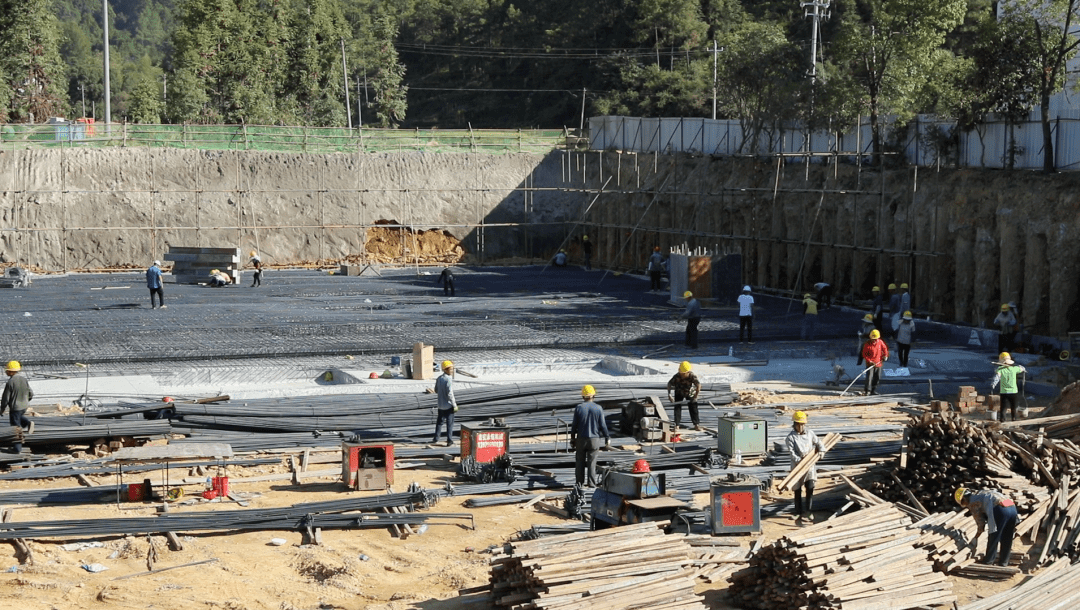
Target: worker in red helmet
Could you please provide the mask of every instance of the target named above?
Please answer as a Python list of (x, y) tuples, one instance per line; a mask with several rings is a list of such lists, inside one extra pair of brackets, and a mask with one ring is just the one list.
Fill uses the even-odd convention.
[(647, 473), (651, 472), (651, 468), (649, 463), (644, 459), (639, 459), (635, 461), (632, 470), (632, 474), (638, 474)]

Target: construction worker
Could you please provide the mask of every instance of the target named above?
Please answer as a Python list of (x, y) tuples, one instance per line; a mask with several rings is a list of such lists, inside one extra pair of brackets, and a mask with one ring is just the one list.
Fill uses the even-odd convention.
[(687, 300), (684, 313), (680, 317), (680, 319), (686, 319), (685, 340), (685, 345), (692, 349), (698, 349), (698, 326), (700, 322), (702, 311), (701, 305), (697, 299), (693, 297), (693, 293), (689, 290), (684, 292), (683, 298)]
[(157, 294), (158, 302), (161, 308), (166, 308), (163, 299), (163, 286), (161, 265), (160, 261), (155, 260), (152, 266), (147, 270), (146, 275), (147, 285), (150, 292), (151, 303), (152, 309), (156, 308), (154, 298)]
[(863, 345), (869, 340), (869, 336), (871, 331), (876, 329), (873, 314), (868, 313), (863, 317), (858, 335), (857, 356), (857, 365), (861, 365), (863, 361), (862, 352)]
[[(814, 432), (807, 427), (808, 417), (804, 411), (796, 411), (793, 415), (792, 431), (787, 435), (785, 443), (791, 459), (790, 469), (794, 469), (799, 462), (816, 448), (820, 453), (825, 454), (825, 446)], [(800, 480), (795, 481), (792, 488), (795, 496), (796, 519), (801, 522), (812, 521), (812, 498), (816, 483), (816, 467), (812, 466)], [(805, 489), (805, 506), (803, 502), (803, 493)]]
[(453, 361), (446, 360), (441, 363), (442, 374), (435, 381), (435, 389), (437, 396), (437, 418), (434, 436), (432, 443), (436, 444), (444, 421), (446, 426), (446, 439), (445, 446), (450, 447), (453, 443), (452, 438), (454, 422), (454, 414), (459, 410), (453, 391), (452, 384), (454, 369)]
[(584, 260), (584, 269), (588, 271), (591, 270), (592, 243), (589, 239), (588, 235), (582, 235), (582, 249)]
[(865, 387), (865, 395), (878, 395), (877, 388), (880, 382), (883, 363), (888, 359), (889, 353), (886, 343), (882, 340), (880, 331), (875, 329), (870, 332), (868, 341), (863, 345), (862, 356), (867, 365)]
[(250, 253), (250, 264), (255, 270), (253, 274), (253, 282), (251, 287), (261, 286), (261, 283), (263, 275), (263, 269), (260, 256), (258, 256), (256, 251), (252, 250)]
[(999, 394), (1002, 419), (1004, 419), (1006, 407), (1008, 407), (1013, 421), (1016, 421), (1017, 399), (1019, 392), (1017, 381), (1017, 374), (1027, 374), (1025, 367), (1015, 364), (1009, 352), (1000, 352), (991, 384), (991, 392), (1001, 383)]
[(908, 362), (911, 346), (913, 342), (913, 335), (915, 328), (912, 312), (905, 310), (896, 331), (897, 350), (900, 366), (905, 368), (908, 366)]
[(22, 436), (24, 432), (28, 435), (34, 433), (34, 424), (26, 415), (26, 411), (34, 395), (26, 378), (22, 373), (21, 362), (14, 360), (7, 362), (5, 371), (8, 377), (0, 401), (0, 416), (5, 410), (9, 410), (9, 420), (11, 425), (20, 429), (13, 445), (15, 453), (23, 453)]
[(659, 246), (655, 246), (648, 260), (647, 269), (650, 279), (650, 292), (655, 291), (662, 291), (661, 279), (664, 259)]
[(753, 309), (755, 301), (751, 294), (751, 286), (745, 285), (742, 290), (742, 294), (738, 297), (740, 329), (739, 340), (742, 344), (744, 328), (747, 332), (747, 339), (751, 345), (754, 343), (752, 338), (753, 326)]
[(560, 249), (559, 251), (553, 258), (552, 265), (559, 267), (566, 267), (567, 265), (568, 257), (564, 249)]
[(879, 286), (874, 286), (872, 289), (873, 300), (872, 305), (872, 312), (875, 328), (881, 331), (882, 325), (882, 319), (884, 308), (884, 299)]
[(443, 284), (444, 296), (455, 296), (454, 275), (450, 267), (445, 267), (441, 273), (437, 282)]
[(825, 282), (819, 282), (815, 284), (816, 297), (821, 309), (829, 308), (832, 304), (833, 291), (833, 287), (829, 284)]
[(667, 388), (669, 401), (673, 403), (675, 429), (679, 428), (681, 422), (682, 400), (687, 400), (688, 411), (695, 430), (699, 431), (703, 429), (700, 424), (697, 398), (700, 392), (701, 384), (699, 380), (692, 371), (692, 364), (688, 361), (683, 361), (680, 365), (677, 373), (668, 381)]
[(893, 318), (899, 314), (900, 301), (900, 297), (896, 283), (890, 283), (887, 288), (888, 294), (888, 307), (883, 315), (884, 328), (880, 329), (887, 334), (892, 334)]
[(998, 340), (998, 351), (1002, 352), (1011, 351), (1013, 348), (1013, 337), (1016, 331), (1017, 319), (1011, 310), (1008, 303), (1002, 303), (1000, 307), (1000, 312), (993, 321), (993, 324), (998, 327), (999, 331)]
[(907, 312), (911, 310), (911, 295), (909, 291), (909, 285), (906, 283), (901, 283), (900, 288), (901, 292), (900, 297), (900, 306), (897, 312)]
[(1009, 566), (1012, 544), (1018, 519), (1017, 509), (1014, 502), (1009, 496), (994, 490), (977, 491), (962, 487), (955, 491), (954, 498), (958, 504), (967, 509), (977, 523), (978, 531), (970, 544), (974, 545), (983, 531), (988, 530), (986, 550), (981, 563), (989, 565)]
[(217, 269), (213, 269), (210, 273), (210, 278), (208, 285), (212, 287), (222, 287), (232, 282), (231, 277), (226, 273)]
[(803, 318), (801, 336), (802, 340), (813, 340), (815, 333), (816, 323), (818, 315), (818, 305), (817, 301), (813, 299), (810, 293), (805, 293), (803, 299), (803, 312), (804, 316)]
[[(598, 453), (601, 447), (610, 445), (610, 436), (604, 417), (602, 408), (594, 402), (596, 391), (592, 385), (584, 385), (581, 391), (583, 402), (575, 407), (571, 430), (571, 444), (575, 449), (575, 480), (578, 485), (596, 486), (598, 479), (596, 469)], [(601, 438), (605, 439), (602, 446), (600, 441)]]

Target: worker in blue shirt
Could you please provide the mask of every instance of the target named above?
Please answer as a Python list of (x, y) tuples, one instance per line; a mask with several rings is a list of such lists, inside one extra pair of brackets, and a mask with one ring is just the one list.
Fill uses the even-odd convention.
[(160, 268), (160, 261), (155, 260), (152, 266), (147, 270), (146, 274), (147, 286), (150, 292), (151, 302), (152, 309), (156, 308), (154, 298), (156, 293), (161, 309), (166, 308), (163, 299), (163, 292), (162, 271)]
[[(586, 484), (591, 487), (596, 487), (597, 481), (596, 462), (600, 448), (610, 444), (610, 435), (604, 417), (602, 408), (594, 402), (596, 391), (592, 385), (585, 385), (581, 392), (583, 400), (575, 409), (570, 432), (572, 445), (575, 449), (575, 478), (578, 485)], [(604, 445), (600, 443), (601, 436), (604, 440)]]
[(698, 349), (698, 326), (700, 322), (702, 314), (702, 309), (699, 301), (693, 297), (692, 292), (688, 290), (683, 293), (683, 298), (687, 300), (684, 312), (679, 318), (687, 321), (685, 332), (685, 345), (693, 349)]

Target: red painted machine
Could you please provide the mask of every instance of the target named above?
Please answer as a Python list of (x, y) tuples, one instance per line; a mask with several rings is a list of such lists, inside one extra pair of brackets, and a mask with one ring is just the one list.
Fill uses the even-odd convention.
[(752, 477), (745, 477), (738, 481), (730, 474), (728, 480), (714, 480), (711, 485), (712, 527), (712, 534), (749, 533), (757, 533), (761, 531), (760, 514), (760, 482)]
[(370, 490), (383, 490), (389, 488), (393, 483), (394, 457), (394, 444), (364, 444), (348, 442), (344, 442), (342, 448), (342, 479), (349, 489)]
[(509, 451), (509, 428), (505, 426), (472, 426), (462, 425), (460, 434), (461, 446), (461, 457), (457, 474), (484, 483), (500, 480), (512, 481), (517, 478)]

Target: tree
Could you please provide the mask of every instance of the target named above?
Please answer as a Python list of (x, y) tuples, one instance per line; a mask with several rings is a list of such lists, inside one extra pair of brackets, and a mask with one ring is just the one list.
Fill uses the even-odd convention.
[(0, 77), (5, 83), (0, 93), (5, 95), (1, 100), (9, 121), (43, 121), (52, 116), (65, 116), (67, 105), (63, 92), (63, 66), (59, 52), (60, 38), (58, 23), (47, 0), (0, 0)]
[(343, 88), (344, 84), (341, 59), (341, 43), (348, 35), (347, 27), (337, 2), (328, 0), (301, 0), (294, 5), (289, 22), (289, 67), (287, 76), (282, 84), (282, 96), (295, 105), (293, 112), (296, 122), (306, 125), (341, 126), (347, 122)]
[(162, 117), (165, 112), (165, 103), (162, 97), (161, 85), (156, 79), (148, 78), (143, 78), (134, 87), (128, 103), (127, 115), (132, 122), (147, 124), (158, 124), (162, 122)]
[(1064, 87), (1067, 62), (1076, 54), (1080, 40), (1071, 33), (1080, 7), (1080, 0), (1019, 0), (1008, 4), (1003, 9), (1006, 20), (1010, 21), (1016, 30), (1032, 36), (1036, 54), (1035, 87), (1038, 96), (1043, 140), (1044, 172), (1056, 172), (1050, 112), (1050, 98)]
[(881, 116), (894, 113), (902, 121), (919, 111), (919, 101), (925, 101), (923, 87), (941, 61), (940, 50), (947, 34), (963, 21), (966, 10), (966, 0), (938, 0), (931, 2), (916, 0), (857, 0), (841, 14), (841, 32), (831, 53), (841, 70), (858, 87), (859, 95), (870, 119), (874, 155), (882, 153), (883, 131)]
[(376, 21), (376, 37), (377, 41), (373, 66), (372, 86), (374, 90), (375, 110), (379, 125), (383, 127), (396, 127), (405, 117), (408, 105), (407, 98), (408, 86), (403, 84), (406, 67), (399, 61), (394, 42), (398, 32), (397, 26), (387, 16)]

